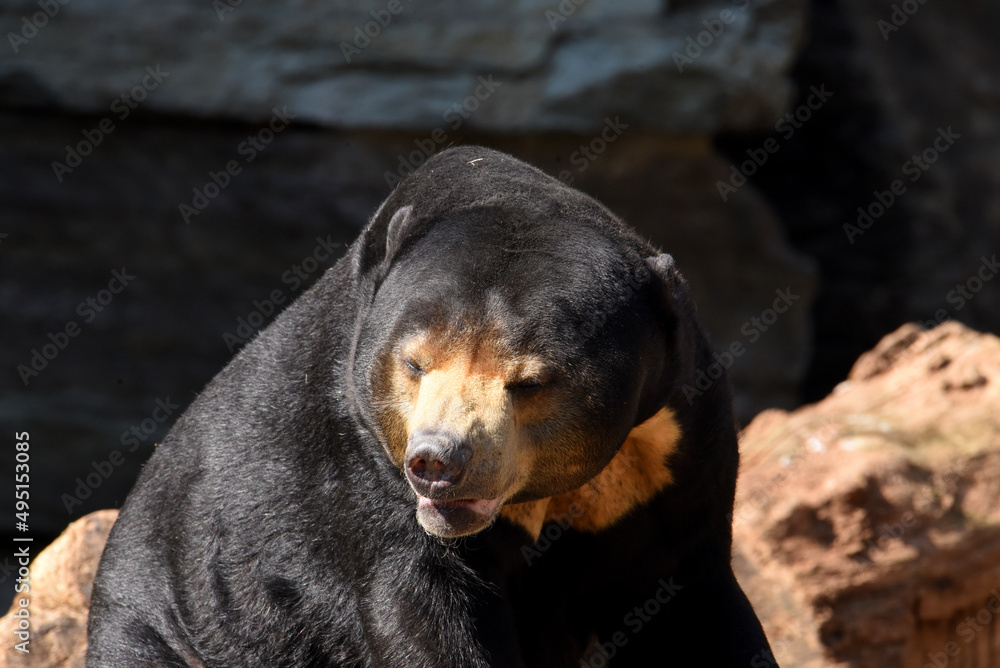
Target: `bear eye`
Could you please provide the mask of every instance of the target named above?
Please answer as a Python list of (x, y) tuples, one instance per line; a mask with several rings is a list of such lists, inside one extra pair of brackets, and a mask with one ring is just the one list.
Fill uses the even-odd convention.
[(425, 370), (421, 365), (411, 358), (404, 358), (403, 361), (404, 367), (411, 377), (418, 378), (425, 374)]
[(524, 378), (508, 384), (504, 387), (510, 392), (519, 395), (525, 395), (533, 394), (545, 386), (543, 379), (531, 377), (532, 378)]

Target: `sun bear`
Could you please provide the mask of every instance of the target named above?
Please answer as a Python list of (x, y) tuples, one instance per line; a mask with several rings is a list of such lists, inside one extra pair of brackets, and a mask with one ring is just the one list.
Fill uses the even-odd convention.
[(672, 257), (657, 251), (594, 199), (501, 152), (468, 145), (441, 151), (394, 189), (341, 259), (224, 368), (183, 414), (146, 464), (111, 533), (94, 586), (87, 665), (93, 668), (164, 666), (220, 668), (333, 666), (429, 668), (627, 666), (744, 666), (769, 651), (767, 640), (731, 569), (731, 521), (738, 461), (736, 427), (725, 377), (689, 401), (680, 388), (712, 363), (712, 351)]

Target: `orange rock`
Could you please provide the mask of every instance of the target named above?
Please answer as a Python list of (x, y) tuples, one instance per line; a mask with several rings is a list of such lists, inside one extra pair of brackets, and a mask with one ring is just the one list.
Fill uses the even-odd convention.
[[(56, 540), (39, 554), (30, 564), (30, 593), (16, 594), (11, 610), (0, 621), (0, 634), (6, 641), (0, 654), (0, 668), (84, 668), (86, 645), (86, 628), (93, 580), (105, 542), (118, 513), (114, 510), (103, 510), (88, 515), (71, 524)], [(30, 654), (15, 649), (13, 640), (17, 621), (12, 616), (22, 598), (29, 598), (30, 626)]]
[(948, 321), (928, 332), (912, 324), (901, 327), (856, 362), (847, 379), (825, 400), (789, 413), (768, 410), (752, 422), (740, 437), (743, 462), (734, 516), (735, 564), (740, 580), (759, 614), (780, 665), (803, 668), (841, 666), (881, 668), (939, 666), (983, 667), (1000, 665), (1000, 339)]

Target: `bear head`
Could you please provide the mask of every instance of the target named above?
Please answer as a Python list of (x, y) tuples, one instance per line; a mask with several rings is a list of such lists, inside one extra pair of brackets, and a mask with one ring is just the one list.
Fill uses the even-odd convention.
[(440, 152), (398, 188), (381, 207), (352, 250), (359, 306), (349, 367), (355, 411), (414, 490), (418, 523), (429, 533), (447, 538), (480, 532), (496, 518), (502, 506), (551, 497), (579, 488), (609, 465), (632, 429), (661, 409), (682, 364), (676, 297), (681, 286), (668, 256), (657, 254), (596, 201), (501, 153), (471, 147)]

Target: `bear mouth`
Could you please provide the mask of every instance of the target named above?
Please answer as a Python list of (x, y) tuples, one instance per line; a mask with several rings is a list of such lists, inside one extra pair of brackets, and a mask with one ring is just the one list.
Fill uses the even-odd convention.
[(417, 515), (418, 521), (427, 532), (440, 537), (457, 537), (476, 533), (488, 527), (496, 518), (502, 502), (501, 498), (493, 499), (463, 498), (459, 499), (441, 499), (429, 498), (418, 494)]

